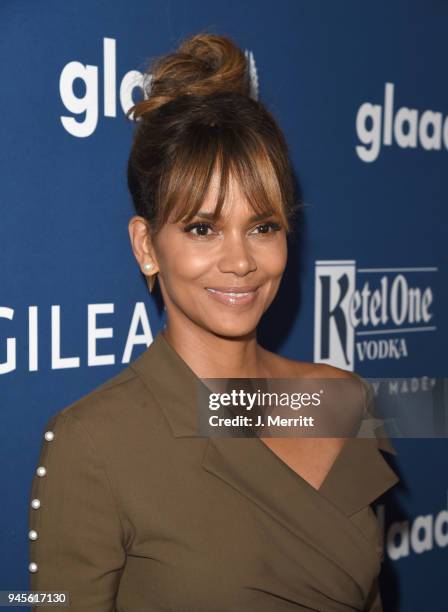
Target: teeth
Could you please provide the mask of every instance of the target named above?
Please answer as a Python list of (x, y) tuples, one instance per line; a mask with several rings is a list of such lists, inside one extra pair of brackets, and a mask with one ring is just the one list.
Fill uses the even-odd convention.
[(223, 292), (208, 288), (208, 290), (216, 293), (220, 293), (226, 295), (228, 295), (234, 297), (239, 297), (246, 296), (250, 294), (250, 292), (243, 293), (239, 292), (240, 293), (232, 292)]

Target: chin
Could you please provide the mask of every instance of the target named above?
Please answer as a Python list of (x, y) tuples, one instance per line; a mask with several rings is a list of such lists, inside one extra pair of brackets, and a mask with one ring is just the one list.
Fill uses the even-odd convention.
[(241, 320), (237, 320), (235, 316), (235, 321), (230, 321), (226, 324), (221, 321), (215, 325), (211, 325), (209, 321), (207, 326), (211, 332), (219, 336), (232, 338), (236, 338), (249, 335), (253, 333), (256, 328), (258, 324), (258, 319), (244, 325), (242, 324)]

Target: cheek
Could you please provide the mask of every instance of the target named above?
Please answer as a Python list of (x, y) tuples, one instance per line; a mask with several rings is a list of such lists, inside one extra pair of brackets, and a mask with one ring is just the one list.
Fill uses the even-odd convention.
[(188, 282), (202, 277), (213, 265), (213, 260), (208, 249), (190, 248), (188, 244), (181, 248), (174, 248), (168, 252), (166, 257), (163, 261), (163, 268), (168, 272), (167, 277), (175, 278), (178, 283), (184, 281)]
[(287, 261), (287, 252), (286, 243), (283, 241), (274, 248), (266, 251), (260, 261), (263, 261), (263, 267), (266, 274), (273, 277), (277, 277), (282, 275), (285, 269)]

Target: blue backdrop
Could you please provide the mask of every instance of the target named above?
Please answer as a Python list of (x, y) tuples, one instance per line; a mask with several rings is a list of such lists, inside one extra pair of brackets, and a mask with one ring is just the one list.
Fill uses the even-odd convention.
[[(0, 456), (2, 476), (0, 590), (28, 588), (28, 513), (29, 492), (45, 424), (48, 418), (121, 370), (146, 348), (163, 323), (163, 311), (149, 294), (130, 247), (127, 224), (133, 212), (124, 177), (133, 128), (123, 114), (140, 96), (139, 77), (149, 58), (175, 49), (184, 36), (203, 30), (229, 35), (252, 57), (260, 98), (274, 114), (285, 134), (306, 205), (278, 299), (262, 320), (260, 339), (265, 346), (291, 358), (332, 363), (368, 377), (413, 377), (416, 389), (435, 376), (446, 376), (447, 310), (447, 228), (448, 92), (445, 61), (448, 5), (440, 0), (379, 0), (370, 4), (349, 0), (206, 1), (124, 0), (60, 2), (15, 0), (1, 3), (0, 40), (2, 99), (0, 254)], [(386, 549), (382, 588), (385, 610), (447, 612), (445, 586), (448, 555), (447, 440), (394, 440), (399, 455), (394, 466), (403, 482), (375, 505), (383, 526)]]

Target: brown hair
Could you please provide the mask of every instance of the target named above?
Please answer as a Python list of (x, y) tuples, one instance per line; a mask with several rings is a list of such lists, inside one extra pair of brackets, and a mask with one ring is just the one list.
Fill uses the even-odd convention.
[(136, 103), (127, 113), (137, 124), (128, 163), (128, 185), (136, 212), (149, 222), (151, 235), (155, 235), (174, 211), (174, 221), (193, 219), (206, 195), (211, 177), (216, 167), (220, 173), (220, 187), (214, 218), (218, 218), (227, 193), (229, 173), (235, 176), (246, 198), (257, 214), (278, 213), (287, 233), (291, 231), (291, 222), (296, 206), (294, 200), (294, 182), (286, 142), (281, 131), (273, 117), (261, 103), (251, 97), (249, 63), (245, 55), (229, 37), (203, 33), (186, 38), (176, 51), (153, 60), (144, 76), (144, 99)]

